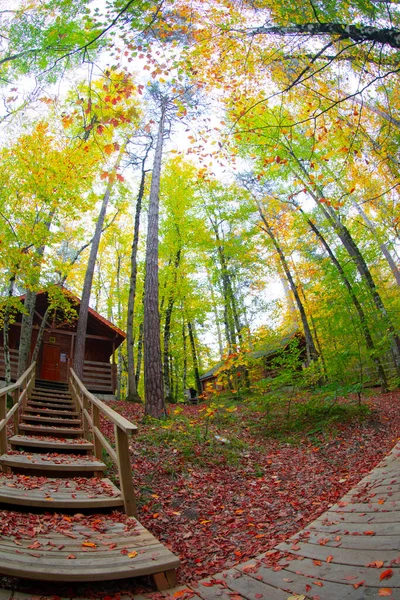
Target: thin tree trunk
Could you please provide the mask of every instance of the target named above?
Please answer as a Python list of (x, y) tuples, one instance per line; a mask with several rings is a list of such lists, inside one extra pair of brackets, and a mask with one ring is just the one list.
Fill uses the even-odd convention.
[[(113, 178), (110, 177), (103, 199), (96, 225), (91, 247), (90, 254), (86, 270), (80, 305), (74, 353), (74, 369), (78, 377), (82, 379), (83, 375), (88, 312), (96, 261), (104, 222), (113, 184)], [(121, 160), (124, 148), (121, 151), (113, 170), (113, 174), (115, 174)]]
[(188, 327), (189, 337), (192, 355), (193, 368), (194, 372), (195, 382), (198, 394), (198, 395), (202, 395), (202, 387), (200, 379), (199, 371), (198, 358), (196, 349), (196, 345), (193, 331), (193, 327), (190, 321), (187, 322)]
[(177, 282), (177, 274), (181, 257), (181, 249), (179, 248), (175, 256), (174, 267), (173, 286), (169, 295), (168, 305), (166, 311), (164, 329), (163, 347), (164, 381), (165, 399), (168, 403), (173, 401), (172, 385), (170, 385), (169, 350), (169, 346), (171, 331), (171, 323), (172, 315), (175, 299), (175, 289)]
[(218, 307), (216, 302), (214, 290), (209, 272), (207, 271), (207, 276), (209, 287), (211, 298), (212, 305), (215, 318), (217, 333), (218, 344), (219, 350), (219, 355), (221, 359), (223, 355), (223, 350), (222, 334), (219, 319)]
[(38, 357), (39, 352), (43, 337), (46, 326), (47, 319), (50, 313), (51, 309), (50, 305), (49, 305), (46, 310), (43, 316), (39, 329), (34, 350), (32, 356), (32, 362), (36, 361)]
[(318, 354), (315, 345), (305, 310), (300, 298), (297, 287), (295, 283), (290, 270), (284, 254), (276, 238), (275, 237), (271, 228), (266, 220), (264, 213), (260, 204), (257, 201), (257, 204), (260, 216), (265, 226), (265, 231), (269, 236), (273, 244), (281, 262), (284, 271), (295, 299), (296, 304), (299, 311), (301, 320), (306, 342), (307, 361), (308, 365), (318, 359)]
[(139, 326), (138, 345), (137, 356), (135, 376), (136, 389), (138, 389), (140, 378), (143, 354), (143, 322), (141, 322)]
[[(117, 401), (121, 399), (122, 372), (123, 370), (122, 348), (120, 344), (117, 351), (117, 394), (116, 392)], [(121, 256), (122, 255), (118, 254), (116, 280), (118, 304), (117, 302), (118, 320), (118, 325), (121, 321), (121, 311), (122, 313), (121, 304), (121, 295), (120, 297), (121, 289), (120, 284), (121, 262)]]
[(20, 334), (18, 364), (17, 377), (23, 374), (26, 369), (27, 369), (32, 336), (34, 313), (35, 315), (36, 296), (36, 292), (28, 289), (25, 295), (24, 309), (27, 313), (23, 313), (22, 318)]
[(183, 316), (182, 327), (182, 335), (183, 357), (183, 362), (182, 383), (183, 391), (187, 389), (187, 337), (186, 333), (185, 320)]
[[(356, 266), (357, 269), (366, 285), (378, 312), (382, 317), (386, 324), (392, 340), (392, 347), (395, 360), (396, 369), (400, 374), (400, 337), (396, 332), (391, 321), (369, 269), (358, 247), (347, 228), (342, 222), (332, 207), (323, 205), (320, 201), (323, 197), (322, 191), (317, 187), (312, 187), (309, 183), (309, 177), (306, 169), (298, 158), (290, 151), (291, 156), (293, 157), (303, 174), (305, 174), (307, 179), (304, 183), (310, 195), (314, 200), (329, 222)], [(300, 179), (302, 178), (297, 174)]]
[(161, 115), (159, 125), (153, 166), (148, 216), (148, 223), (146, 247), (146, 265), (144, 311), (144, 372), (145, 394), (145, 414), (155, 418), (161, 418), (167, 415), (164, 397), (164, 391), (161, 354), (159, 301), (158, 252), (159, 208), (159, 196), (164, 129), (166, 114), (166, 108), (164, 103), (161, 108)]
[[(5, 385), (8, 386), (11, 382), (11, 364), (10, 355), (9, 338), (10, 316), (10, 312), (9, 305), (7, 304), (4, 315), (3, 322), (3, 348), (4, 352), (5, 372)], [(7, 295), (9, 300), (13, 295), (15, 280), (15, 274), (9, 279), (9, 285)]]
[(330, 247), (325, 238), (317, 227), (305, 213), (301, 208), (300, 210), (309, 226), (323, 246), (338, 272), (340, 277), (348, 292), (354, 307), (358, 315), (363, 336), (370, 356), (375, 363), (383, 391), (387, 391), (387, 380), (385, 372), (381, 362), (377, 354), (370, 330), (367, 323), (367, 319), (361, 304), (353, 288), (342, 267)]
[(146, 155), (142, 162), (141, 180), (138, 194), (136, 204), (134, 227), (134, 233), (131, 251), (131, 263), (130, 282), (128, 302), (127, 321), (127, 349), (128, 371), (128, 387), (127, 400), (137, 402), (142, 402), (137, 390), (137, 384), (135, 371), (133, 330), (134, 328), (134, 311), (136, 291), (137, 269), (137, 255), (139, 239), (140, 222), (140, 218), (145, 186), (146, 173), (145, 166)]
[(379, 245), (382, 252), (396, 280), (397, 283), (400, 287), (400, 272), (388, 248), (385, 243), (380, 241), (378, 232), (375, 224), (371, 221), (362, 208), (355, 200), (351, 200), (353, 205), (359, 213), (370, 231)]

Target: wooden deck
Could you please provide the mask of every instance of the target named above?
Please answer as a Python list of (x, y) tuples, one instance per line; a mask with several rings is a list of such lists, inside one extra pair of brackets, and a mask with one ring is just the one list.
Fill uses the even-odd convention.
[[(400, 442), (381, 463), (339, 502), (304, 529), (284, 543), (279, 544), (274, 550), (193, 585), (182, 586), (164, 593), (165, 599), (238, 600), (361, 600), (379, 599), (383, 597), (400, 600)], [(151, 594), (133, 596), (137, 600), (152, 599)]]
[[(166, 589), (176, 584), (175, 570), (180, 561), (137, 521), (129, 453), (128, 436), (136, 432), (136, 427), (89, 393), (72, 372), (71, 379), (71, 391), (34, 388), (34, 365), (16, 383), (0, 391), (0, 503), (2, 507), (2, 518), (0, 522), (0, 574), (36, 580), (77, 582), (130, 578), (141, 575), (152, 575), (158, 590)], [(114, 423), (116, 445), (115, 449), (100, 431), (100, 414)], [(104, 453), (108, 453), (118, 470), (120, 489), (104, 476), (107, 466), (103, 461)], [(13, 398), (13, 409), (7, 410), (6, 403), (7, 392)], [(7, 425), (13, 423), (13, 434), (7, 438)]]

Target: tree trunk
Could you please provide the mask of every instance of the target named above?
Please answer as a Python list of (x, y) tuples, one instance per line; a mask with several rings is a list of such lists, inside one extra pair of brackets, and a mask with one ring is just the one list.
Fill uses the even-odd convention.
[(170, 292), (165, 317), (164, 331), (163, 348), (164, 381), (165, 399), (168, 403), (173, 401), (173, 389), (170, 383), (170, 376), (171, 378), (169, 363), (169, 346), (171, 331), (171, 323), (172, 315), (175, 299), (175, 290), (177, 282), (177, 272), (179, 267), (181, 255), (181, 249), (179, 248), (175, 257), (174, 266), (173, 287)]
[(34, 350), (32, 356), (32, 362), (36, 361), (38, 356), (43, 337), (46, 326), (47, 319), (49, 315), (51, 310), (51, 306), (49, 305), (46, 310), (43, 316), (39, 329)]
[(144, 373), (145, 395), (145, 414), (158, 419), (167, 416), (164, 398), (164, 392), (161, 353), (160, 332), (160, 319), (158, 302), (159, 298), (158, 257), (159, 202), (159, 196), (164, 129), (166, 114), (166, 108), (164, 103), (161, 108), (161, 114), (158, 131), (153, 167), (149, 202), (146, 250), (146, 265), (144, 311)]
[(301, 208), (300, 210), (309, 226), (323, 246), (338, 272), (340, 277), (348, 292), (354, 307), (359, 317), (361, 328), (367, 349), (376, 366), (381, 385), (383, 391), (387, 391), (387, 380), (385, 372), (381, 362), (377, 355), (375, 346), (367, 323), (367, 319), (361, 304), (354, 290), (341, 265), (334, 254), (329, 245), (315, 224), (305, 214)]
[[(74, 369), (78, 377), (82, 379), (83, 375), (86, 335), (89, 305), (94, 274), (98, 250), (107, 209), (113, 184), (113, 178), (110, 177), (103, 199), (96, 225), (91, 247), (90, 254), (86, 270), (80, 305), (74, 353)], [(119, 165), (124, 149), (124, 147), (121, 151), (113, 170), (114, 176)]]
[(220, 324), (219, 319), (219, 314), (214, 291), (210, 275), (207, 270), (207, 275), (209, 287), (211, 298), (212, 305), (215, 317), (216, 326), (219, 351), (220, 358), (222, 358), (224, 349), (223, 350), (222, 336)]
[(139, 326), (138, 345), (137, 356), (135, 376), (136, 389), (138, 389), (140, 378), (143, 354), (143, 322), (141, 322)]
[(24, 373), (28, 366), (28, 362), (32, 336), (33, 322), (35, 312), (36, 298), (36, 292), (28, 289), (25, 296), (24, 308), (26, 312), (22, 316), (19, 346), (18, 366), (17, 377), (18, 377)]
[[(400, 337), (396, 332), (390, 319), (370, 271), (358, 247), (347, 228), (342, 222), (332, 207), (323, 205), (320, 201), (323, 197), (322, 191), (316, 186), (313, 188), (309, 183), (309, 178), (308, 173), (304, 166), (291, 150), (288, 150), (294, 159), (302, 172), (306, 176), (307, 180), (303, 181), (309, 193), (325, 216), (339, 238), (355, 265), (371, 296), (377, 310), (384, 320), (391, 337), (392, 343), (392, 349), (395, 361), (396, 370), (400, 373)], [(301, 179), (301, 175), (295, 174)]]
[(193, 331), (193, 327), (190, 321), (187, 321), (188, 328), (190, 344), (191, 348), (193, 365), (195, 381), (197, 391), (200, 396), (202, 393), (202, 387), (199, 373), (198, 358), (196, 349), (196, 345)]
[(137, 255), (139, 238), (140, 218), (145, 186), (146, 173), (145, 168), (145, 158), (142, 162), (141, 180), (136, 204), (134, 227), (134, 233), (131, 251), (131, 267), (127, 317), (127, 350), (128, 372), (128, 388), (127, 401), (142, 402), (138, 393), (135, 370), (133, 329), (134, 327), (134, 311), (136, 291), (137, 269)]
[(185, 324), (185, 320), (183, 316), (182, 327), (182, 334), (183, 356), (183, 362), (182, 383), (183, 391), (187, 389), (187, 338)]
[(371, 221), (362, 208), (356, 201), (352, 200), (353, 205), (359, 213), (370, 231), (379, 245), (382, 252), (396, 280), (398, 286), (400, 286), (400, 272), (388, 248), (385, 243), (380, 241), (378, 232), (375, 224)]
[(295, 283), (290, 270), (284, 254), (276, 238), (275, 237), (271, 228), (266, 220), (264, 213), (260, 204), (257, 201), (257, 204), (260, 216), (265, 226), (265, 231), (269, 236), (273, 244), (281, 262), (284, 271), (296, 302), (297, 307), (299, 311), (301, 320), (306, 342), (307, 362), (308, 365), (318, 359), (318, 355), (310, 328), (305, 310), (300, 298), (297, 287)]
[[(11, 362), (10, 358), (9, 337), (10, 315), (10, 311), (9, 306), (7, 303), (5, 310), (3, 321), (3, 348), (4, 352), (5, 372), (5, 385), (8, 386), (11, 382)], [(7, 295), (9, 300), (13, 295), (15, 280), (15, 274), (9, 279), (9, 285)]]

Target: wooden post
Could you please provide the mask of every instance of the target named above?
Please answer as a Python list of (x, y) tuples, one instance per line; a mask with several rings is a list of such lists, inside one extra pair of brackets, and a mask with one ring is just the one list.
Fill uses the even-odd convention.
[(87, 441), (89, 438), (89, 425), (86, 416), (85, 412), (85, 408), (88, 413), (89, 411), (89, 402), (87, 398), (84, 394), (85, 393), (81, 392), (81, 398), (83, 410), (82, 414), (83, 426), (84, 433), (84, 437)]
[(136, 503), (133, 485), (129, 450), (128, 437), (127, 433), (123, 431), (115, 424), (114, 427), (116, 447), (116, 451), (118, 459), (118, 466), (120, 486), (124, 501), (125, 511), (127, 515), (137, 517)]
[[(17, 435), (19, 434), (19, 410), (17, 410), (14, 414), (14, 434)], [(16, 388), (13, 392), (13, 405), (14, 405), (18, 404), (19, 400), (20, 390)]]
[[(102, 445), (100, 441), (93, 431), (93, 435), (94, 451), (95, 455), (100, 461), (102, 458)], [(97, 406), (93, 404), (92, 408), (92, 412), (93, 426), (100, 429), (100, 412)]]
[[(0, 432), (0, 454), (3, 454), (7, 453), (7, 426), (5, 422)], [(0, 394), (0, 420), (6, 419), (7, 407), (7, 394)]]

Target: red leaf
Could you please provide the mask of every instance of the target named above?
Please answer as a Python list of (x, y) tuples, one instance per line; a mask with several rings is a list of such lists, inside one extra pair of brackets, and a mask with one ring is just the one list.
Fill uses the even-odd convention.
[(381, 581), (385, 579), (387, 579), (391, 578), (393, 574), (393, 570), (391, 569), (387, 569), (381, 573), (379, 578), (380, 580)]
[(326, 559), (327, 564), (328, 563), (332, 562), (333, 558), (334, 558), (333, 555), (329, 555)]
[(380, 588), (378, 591), (378, 596), (385, 597), (393, 596), (392, 595), (392, 589), (390, 588)]
[(365, 580), (363, 580), (361, 581), (353, 584), (353, 586), (356, 590), (357, 589), (365, 583)]

